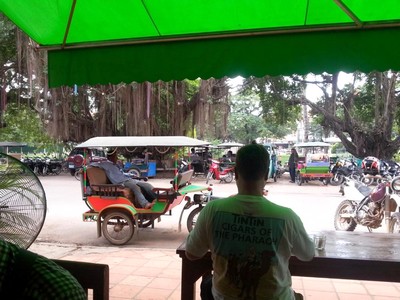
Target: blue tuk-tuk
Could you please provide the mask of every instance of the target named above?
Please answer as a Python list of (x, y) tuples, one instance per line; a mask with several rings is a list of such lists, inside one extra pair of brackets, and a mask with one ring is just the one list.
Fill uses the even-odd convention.
[(275, 145), (271, 143), (264, 143), (263, 145), (266, 149), (268, 152), (270, 156), (270, 162), (268, 178), (270, 178), (274, 180), (275, 183), (277, 180), (278, 175), (277, 173), (278, 169), (277, 158), (277, 150), (276, 145)]

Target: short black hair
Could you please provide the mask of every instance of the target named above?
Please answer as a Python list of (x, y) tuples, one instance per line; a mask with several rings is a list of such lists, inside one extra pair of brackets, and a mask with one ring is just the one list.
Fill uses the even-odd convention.
[(248, 145), (244, 146), (238, 150), (236, 157), (236, 171), (244, 180), (249, 181), (254, 181), (264, 177), (265, 181), (268, 177), (270, 160), (269, 153), (263, 145), (253, 143)]

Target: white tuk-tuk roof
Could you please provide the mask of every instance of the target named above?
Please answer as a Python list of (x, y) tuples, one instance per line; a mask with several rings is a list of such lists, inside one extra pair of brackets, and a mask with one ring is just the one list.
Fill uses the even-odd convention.
[(100, 137), (93, 137), (82, 143), (77, 145), (76, 148), (84, 148), (107, 147), (147, 147), (154, 146), (158, 147), (162, 146), (173, 147), (187, 147), (206, 146), (211, 143), (204, 141), (184, 136), (102, 136)]
[(306, 142), (302, 143), (298, 143), (293, 146), (296, 147), (305, 148), (310, 147), (330, 147), (331, 145), (331, 144), (323, 142)]
[(241, 143), (231, 142), (226, 142), (224, 143), (218, 144), (217, 147), (224, 148), (239, 147), (241, 147), (245, 145)]

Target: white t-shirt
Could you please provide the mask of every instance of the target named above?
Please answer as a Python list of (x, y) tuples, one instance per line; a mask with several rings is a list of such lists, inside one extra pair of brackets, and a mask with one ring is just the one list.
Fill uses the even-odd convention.
[(304, 261), (312, 260), (315, 252), (313, 243), (306, 232), (300, 219), (291, 209), (277, 205), (261, 196), (236, 195), (225, 199), (215, 200), (207, 204), (201, 212), (196, 223), (194, 230), (189, 234), (186, 245), (186, 251), (195, 256), (201, 257), (211, 250), (213, 263), (213, 294), (215, 299), (294, 299), (291, 284), (291, 277), (288, 267), (289, 258), (293, 255)]

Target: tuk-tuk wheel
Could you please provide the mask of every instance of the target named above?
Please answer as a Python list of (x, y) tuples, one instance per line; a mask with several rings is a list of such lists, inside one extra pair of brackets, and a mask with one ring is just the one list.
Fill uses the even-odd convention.
[(112, 211), (104, 215), (104, 219), (102, 225), (102, 231), (104, 236), (111, 244), (118, 245), (122, 245), (127, 243), (132, 238), (134, 233), (135, 227), (132, 216), (129, 213), (121, 211)]
[(187, 222), (187, 228), (189, 232), (191, 232), (195, 226), (198, 216), (203, 208), (204, 207), (200, 206), (192, 210), (188, 217)]
[(130, 168), (132, 169), (129, 169), (127, 173), (130, 174), (128, 175), (134, 178), (139, 178), (141, 177), (141, 173), (139, 169), (135, 168)]
[(296, 179), (295, 177), (296, 183), (300, 186), (301, 186), (303, 182), (303, 178), (302, 180), (300, 172), (297, 172), (296, 175)]

